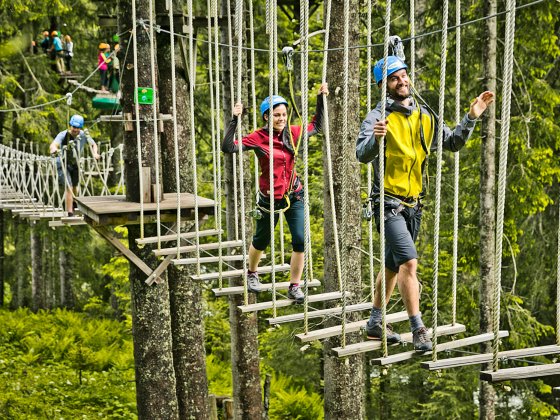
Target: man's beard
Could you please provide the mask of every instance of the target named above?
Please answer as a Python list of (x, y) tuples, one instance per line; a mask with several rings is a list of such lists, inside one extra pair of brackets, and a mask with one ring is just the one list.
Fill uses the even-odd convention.
[(403, 101), (409, 97), (410, 95), (410, 88), (407, 88), (406, 91), (407, 91), (406, 95), (402, 95), (398, 93), (397, 94), (397, 89), (393, 89), (388, 91), (388, 95), (394, 100), (399, 101)]

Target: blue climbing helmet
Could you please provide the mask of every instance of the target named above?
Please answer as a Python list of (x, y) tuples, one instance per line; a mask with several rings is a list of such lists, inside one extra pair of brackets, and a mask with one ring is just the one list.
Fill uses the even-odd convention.
[(81, 115), (75, 114), (70, 118), (69, 125), (76, 128), (83, 128), (84, 124), (84, 119)]
[[(392, 55), (387, 57), (388, 62), (387, 65), (387, 77), (399, 70), (408, 68), (406, 64), (402, 60), (395, 56)], [(373, 68), (373, 73), (375, 80), (376, 84), (378, 84), (382, 81), (383, 73), (383, 69), (384, 59), (382, 58), (376, 62)]]
[[(284, 105), (288, 106), (288, 102), (282, 97), (278, 95), (273, 95), (272, 98), (272, 107), (274, 110), (274, 107), (280, 104), (284, 104)], [(261, 117), (264, 117), (264, 114), (268, 111), (270, 107), (270, 103), (269, 98), (271, 97), (266, 97), (262, 102), (260, 106)]]

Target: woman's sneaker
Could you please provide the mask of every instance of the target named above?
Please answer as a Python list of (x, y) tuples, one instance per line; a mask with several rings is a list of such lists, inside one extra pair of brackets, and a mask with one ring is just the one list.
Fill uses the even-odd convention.
[(288, 294), (288, 298), (295, 301), (297, 304), (301, 304), (304, 302), (305, 296), (299, 285), (292, 285), (289, 287)]
[(247, 273), (247, 283), (248, 291), (252, 293), (258, 293), (261, 291), (260, 289), (262, 285), (261, 283), (257, 272)]
[[(368, 339), (381, 340), (382, 338), (382, 327), (381, 323), (372, 324), (371, 326), (369, 322), (366, 325), (366, 331)], [(387, 342), (392, 344), (393, 343), (401, 343), (401, 338), (399, 334), (393, 331), (391, 324), (386, 324), (386, 330)]]

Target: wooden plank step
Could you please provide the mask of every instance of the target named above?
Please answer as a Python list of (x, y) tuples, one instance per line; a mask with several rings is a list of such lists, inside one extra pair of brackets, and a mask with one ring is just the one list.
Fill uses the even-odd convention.
[[(269, 324), (274, 325), (296, 321), (300, 321), (304, 319), (304, 313), (297, 313), (295, 314), (291, 314), (268, 319)], [(308, 313), (308, 319), (317, 318), (332, 315), (339, 315), (343, 312), (341, 307), (334, 307), (336, 308), (320, 309), (322, 310), (310, 311)], [(368, 302), (351, 305), (346, 306), (346, 313), (355, 312), (365, 310), (371, 310), (372, 304)]]
[[(308, 301), (310, 304), (313, 303), (326, 301), (340, 299), (344, 296), (341, 292), (328, 292), (330, 293), (317, 294), (309, 295)], [(274, 307), (273, 302), (261, 302), (253, 304), (238, 306), (238, 307), (243, 313), (271, 309)], [(278, 308), (290, 306), (296, 304), (295, 300), (288, 299), (276, 300), (276, 307)], [(351, 296), (351, 293), (345, 292), (347, 297)]]
[[(340, 335), (342, 328), (341, 324), (332, 327), (311, 331), (306, 334), (304, 333), (298, 334), (295, 336), (303, 342), (308, 342), (312, 341)], [(345, 329), (346, 333), (355, 332), (364, 329), (368, 320), (367, 318), (366, 320), (357, 321), (346, 324)], [(405, 311), (400, 312), (387, 315), (387, 323), (393, 323), (408, 320), (408, 315)]]
[[(218, 288), (212, 289), (216, 297), (243, 294), (244, 292), (244, 286), (234, 286), (220, 289)], [(289, 286), (290, 282), (276, 282), (276, 290), (287, 290)], [(272, 289), (272, 283), (263, 283), (259, 289), (262, 292), (270, 292)], [(308, 283), (308, 287), (317, 287), (321, 286), (321, 282), (318, 280), (313, 280)]]
[[(358, 354), (381, 349), (382, 348), (382, 344), (381, 340), (370, 340), (349, 345), (343, 348), (339, 347), (333, 348), (332, 351), (341, 357)], [(457, 334), (466, 331), (464, 325), (458, 324), (453, 325), (445, 325), (437, 327), (437, 336)], [(401, 338), (403, 342), (412, 342), (412, 332), (409, 332), (401, 334)], [(433, 330), (428, 329), (430, 337)], [(409, 352), (412, 354), (416, 354), (416, 352)], [(400, 354), (394, 355), (395, 356), (401, 355)], [(379, 360), (378, 358), (373, 360)]]
[(493, 371), (480, 371), (480, 379), (490, 382), (499, 382), (509, 380), (516, 380), (538, 378), (554, 375), (560, 375), (560, 363), (552, 363), (554, 364), (535, 365), (523, 367), (501, 369), (495, 372)]
[[(445, 351), (480, 343), (492, 340), (493, 338), (493, 332), (451, 341), (444, 343), (438, 343), (437, 348), (437, 352)], [(373, 363), (380, 365), (385, 365), (408, 360), (414, 357), (423, 354), (419, 354), (414, 351), (409, 351), (396, 354), (383, 358), (373, 359)], [(499, 335), (503, 338), (509, 335), (508, 331), (500, 331)], [(420, 365), (423, 365), (430, 362), (424, 362)]]
[[(220, 244), (216, 243), (200, 244), (200, 249), (205, 251), (218, 249), (221, 245), (222, 248), (228, 248), (240, 246), (242, 245), (242, 240), (235, 240), (231, 241), (224, 241)], [(173, 255), (177, 253), (177, 247), (170, 248), (163, 248), (159, 250), (154, 250), (154, 254), (157, 256), (162, 256)], [(192, 252), (196, 251), (196, 245), (180, 246), (179, 248), (179, 252), (182, 253)]]
[[(197, 258), (187, 258), (175, 259), (171, 262), (176, 265), (182, 265), (197, 264), (198, 260), (202, 264), (209, 264), (218, 263), (221, 257), (215, 256), (211, 256), (209, 257), (200, 257), (197, 261)], [(243, 255), (222, 255), (221, 260), (225, 262), (243, 261)]]
[[(444, 359), (433, 362), (421, 363), (422, 367), (433, 370), (480, 364), (491, 362), (494, 356), (490, 353), (480, 354)], [(498, 353), (499, 359), (503, 360), (520, 358), (525, 357), (532, 357), (558, 353), (560, 353), (560, 347), (555, 345), (551, 345), (547, 346), (543, 346), (530, 348), (502, 351)]]
[[(223, 230), (212, 229), (210, 230), (202, 230), (198, 232), (198, 236), (200, 237), (216, 235), (223, 233)], [(136, 243), (141, 244), (154, 244), (158, 243), (158, 236), (154, 237), (146, 237), (142, 239), (138, 238), (136, 239)], [(169, 235), (161, 235), (159, 238), (160, 242), (175, 241), (177, 240), (177, 234), (171, 234)], [(196, 232), (187, 232), (179, 234), (182, 239), (190, 239), (196, 237)]]
[[(219, 278), (219, 272), (212, 272), (210, 273), (206, 273), (199, 275), (194, 275), (190, 277), (194, 280), (203, 280), (201, 281), (210, 280), (214, 280)], [(226, 278), (239, 277), (243, 276), (244, 269), (235, 269), (237, 270), (223, 271), (222, 274), (222, 278)], [(290, 270), (290, 264), (280, 264), (275, 266), (275, 272), (284, 272)], [(260, 274), (268, 274), (272, 272), (272, 266), (259, 266), (257, 272)]]

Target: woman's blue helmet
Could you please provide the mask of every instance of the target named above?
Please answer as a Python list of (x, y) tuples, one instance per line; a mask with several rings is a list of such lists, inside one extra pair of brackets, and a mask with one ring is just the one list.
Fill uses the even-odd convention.
[[(387, 77), (399, 70), (408, 68), (406, 64), (396, 56), (391, 55), (387, 57)], [(383, 73), (383, 69), (384, 59), (382, 58), (376, 62), (373, 68), (373, 73), (375, 80), (376, 84), (378, 84), (382, 81)]]
[(76, 128), (83, 128), (84, 124), (84, 119), (81, 115), (75, 114), (70, 118), (69, 125)]
[[(261, 117), (264, 117), (264, 114), (269, 110), (270, 106), (270, 102), (269, 97), (266, 97), (262, 102), (260, 106)], [(273, 95), (272, 98), (272, 108), (280, 104), (284, 104), (284, 105), (288, 106), (288, 102), (282, 97), (277, 95)]]

